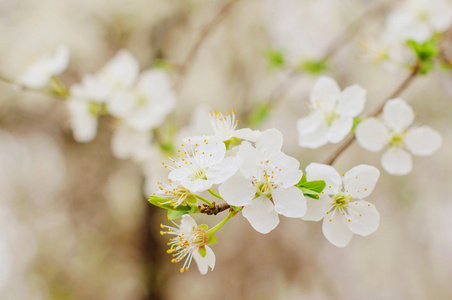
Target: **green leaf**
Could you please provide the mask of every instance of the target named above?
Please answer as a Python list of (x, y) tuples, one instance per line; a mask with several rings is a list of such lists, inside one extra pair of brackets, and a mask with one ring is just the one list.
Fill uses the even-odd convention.
[(317, 75), (325, 71), (328, 67), (326, 63), (324, 61), (320, 60), (309, 60), (311, 61), (306, 61), (301, 64), (300, 67), (301, 70), (311, 74), (313, 75)]
[(322, 192), (326, 185), (325, 181), (321, 180), (318, 180), (314, 181), (306, 182), (300, 185), (299, 187), (304, 189), (318, 193)]
[(302, 185), (303, 184), (307, 182), (306, 176), (304, 172), (303, 171), (303, 175), (299, 182), (299, 183), (296, 184), (296, 186)]
[(169, 199), (151, 195), (149, 198), (149, 202), (154, 205), (164, 209), (178, 211), (189, 212), (193, 210), (194, 208), (190, 206), (182, 206), (182, 205), (175, 208), (169, 203), (165, 204), (161, 204), (169, 201), (167, 200)]
[(309, 197), (313, 199), (318, 200), (319, 199), (319, 195), (317, 194), (303, 194), (307, 197)]
[(199, 254), (203, 257), (207, 256), (206, 255), (206, 248), (204, 247), (200, 247), (198, 250)]
[(252, 110), (248, 118), (247, 122), (251, 128), (259, 125), (265, 121), (269, 115), (271, 110), (271, 106), (269, 104), (265, 103), (260, 103)]
[(208, 245), (216, 243), (218, 241), (216, 237), (212, 234), (208, 234), (207, 236), (207, 240), (206, 244), (208, 244)]
[(438, 56), (440, 52), (439, 50), (437, 37), (433, 37), (432, 39), (421, 44), (413, 40), (409, 40), (405, 43), (413, 50), (417, 57), (419, 66), (419, 74), (426, 74), (433, 69), (434, 65), (434, 58)]
[(188, 212), (183, 211), (169, 210), (168, 211), (168, 218), (172, 220), (176, 219), (182, 216), (183, 215), (187, 214)]
[(278, 69), (283, 68), (286, 64), (286, 63), (283, 52), (281, 50), (275, 49), (268, 49), (266, 52), (267, 61), (268, 63), (268, 67), (271, 69)]

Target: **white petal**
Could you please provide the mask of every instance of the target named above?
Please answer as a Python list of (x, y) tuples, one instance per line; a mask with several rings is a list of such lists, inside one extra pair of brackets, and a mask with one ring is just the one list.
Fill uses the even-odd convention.
[(336, 194), (340, 189), (342, 185), (342, 180), (339, 174), (332, 166), (323, 164), (315, 163), (310, 163), (306, 168), (306, 177), (307, 181), (324, 180), (326, 184), (325, 188), (323, 192), (326, 195)]
[(324, 235), (327, 239), (330, 242), (334, 245), (338, 247), (343, 247), (347, 246), (350, 242), (352, 238), (353, 234), (348, 227), (347, 220), (338, 210), (333, 213), (329, 213), (330, 217), (326, 217), (323, 219), (322, 230)]
[(272, 128), (262, 132), (257, 138), (256, 141), (256, 148), (263, 152), (267, 155), (271, 155), (272, 154), (280, 151), (283, 143), (283, 137), (282, 133), (278, 130), (274, 128)]
[(430, 155), (436, 151), (440, 146), (442, 142), (441, 136), (434, 130), (428, 126), (424, 126), (412, 129), (407, 132), (404, 138), (404, 141), (409, 151), (414, 155)]
[(385, 125), (391, 129), (396, 132), (401, 133), (410, 125), (411, 125), (414, 119), (414, 113), (411, 107), (403, 100), (399, 98), (395, 98), (397, 99), (388, 100), (383, 109), (383, 118)]
[(306, 200), (302, 191), (298, 188), (293, 186), (288, 188), (277, 188), (272, 191), (272, 198), (275, 206), (275, 210), (279, 213), (287, 217), (298, 218), (302, 217), (306, 212)]
[(394, 175), (404, 175), (409, 174), (412, 169), (412, 158), (410, 154), (406, 151), (400, 148), (395, 147), (391, 147), (386, 151), (382, 157), (381, 162), (383, 167), (389, 174)]
[(336, 110), (336, 113), (343, 116), (354, 117), (358, 115), (363, 111), (366, 100), (366, 90), (358, 85), (353, 85), (346, 88), (341, 92)]
[(310, 97), (310, 101), (314, 108), (318, 109), (322, 111), (329, 112), (333, 110), (339, 98), (340, 94), (340, 89), (338, 85), (335, 80), (329, 77), (321, 76), (316, 82), (311, 92)]
[(310, 221), (320, 221), (322, 218), (327, 217), (328, 219), (328, 214), (325, 214), (331, 209), (332, 205), (332, 199), (328, 196), (324, 194), (320, 194), (318, 200), (307, 197), (306, 196), (307, 204), (307, 209), (306, 213), (302, 218), (303, 220)]
[(264, 196), (262, 196), (253, 200), (252, 200), (250, 204), (244, 207), (242, 211), (243, 216), (248, 220), (253, 228), (257, 231), (261, 233), (265, 234), (269, 232), (275, 228), (279, 223), (279, 218), (278, 214), (275, 210), (273, 205), (269, 199)]
[(378, 229), (379, 224), (380, 216), (374, 205), (368, 202), (364, 201), (357, 201), (349, 204), (347, 208), (348, 210), (348, 217), (350, 220), (348, 226), (353, 233), (358, 234), (362, 236), (366, 236), (374, 232)]
[(242, 128), (244, 129), (239, 129), (234, 131), (233, 133), (233, 137), (246, 140), (253, 142), (255, 142), (258, 134), (257, 132), (252, 130), (249, 128)]
[(213, 183), (211, 181), (203, 179), (197, 179), (195, 180), (186, 180), (181, 182), (181, 185), (191, 192), (194, 193), (205, 191), (212, 187)]
[(328, 140), (327, 141), (328, 126), (326, 122), (324, 121), (320, 126), (316, 128), (316, 130), (308, 133), (300, 132), (299, 130), (298, 140), (298, 144), (302, 147), (310, 148), (313, 149), (318, 148), (326, 144), (327, 144)]
[(363, 164), (354, 167), (347, 172), (344, 176), (343, 183), (344, 181), (344, 187), (347, 193), (354, 198), (358, 199), (362, 199), (370, 195), (374, 188), (378, 180), (380, 173), (378, 169), (372, 166)]
[(182, 169), (178, 168), (173, 170), (169, 173), (168, 178), (169, 179), (173, 181), (184, 181), (189, 179), (189, 174)]
[(207, 245), (205, 246), (206, 254), (203, 258), (197, 249), (193, 252), (193, 257), (195, 260), (197, 264), (199, 272), (204, 275), (205, 273), (206, 275), (208, 271), (208, 267), (210, 267), (212, 271), (213, 270), (215, 265), (215, 255), (211, 248)]
[(207, 179), (211, 181), (215, 184), (219, 184), (223, 182), (233, 175), (238, 171), (238, 165), (237, 161), (238, 161), (236, 157), (227, 157), (218, 163), (212, 166), (207, 169), (206, 174)]
[(317, 111), (314, 111), (308, 115), (297, 120), (297, 129), (300, 135), (301, 134), (306, 134), (311, 133), (317, 131), (319, 127), (325, 123), (325, 120), (322, 113)]
[(327, 136), (327, 140), (332, 143), (338, 143), (344, 139), (350, 132), (353, 126), (353, 117), (340, 116), (334, 120), (331, 124), (328, 129)]
[(179, 226), (182, 231), (186, 232), (190, 232), (194, 230), (198, 226), (196, 222), (190, 215), (186, 214), (187, 215), (183, 215), (181, 219), (180, 226)]
[(125, 118), (133, 112), (134, 108), (135, 95), (133, 93), (126, 91), (116, 93), (108, 99), (107, 105), (107, 109), (110, 114), (118, 118)]
[(364, 149), (375, 152), (380, 151), (384, 146), (388, 144), (389, 140), (389, 136), (384, 126), (381, 122), (374, 118), (370, 118), (365, 120), (358, 124), (357, 128), (355, 133), (357, 141)]
[(103, 69), (99, 71), (98, 75), (103, 81), (108, 82), (110, 86), (114, 89), (119, 90), (127, 88), (131, 88), (137, 79), (139, 72), (139, 66), (138, 62), (134, 56), (130, 52), (126, 50), (120, 50), (103, 68)]
[(73, 131), (74, 139), (79, 142), (83, 143), (92, 141), (95, 137), (97, 133), (97, 129), (98, 123), (97, 117), (89, 113), (89, 104), (88, 102), (72, 100), (68, 100), (67, 105), (71, 118), (71, 123)]
[[(269, 161), (269, 165), (275, 166), (279, 169), (281, 169), (277, 179), (282, 185), (281, 186), (285, 188), (292, 186), (298, 183), (302, 177), (303, 174), (301, 170), (299, 170), (300, 164), (298, 160), (281, 152), (279, 152), (271, 157)], [(274, 170), (269, 170), (270, 172)]]
[(256, 190), (249, 179), (244, 178), (241, 174), (236, 174), (227, 180), (219, 186), (219, 193), (228, 204), (236, 206), (243, 206), (248, 205), (255, 196)]
[(210, 247), (206, 245), (205, 247), (206, 249), (206, 257), (208, 264), (212, 271), (214, 270), (216, 259), (215, 255), (213, 251)]
[(58, 45), (51, 63), (52, 75), (58, 75), (64, 72), (67, 68), (69, 63), (70, 57), (70, 51), (68, 46), (66, 45)]
[(241, 159), (241, 163), (240, 170), (244, 177), (251, 179), (256, 173), (258, 169), (260, 162), (264, 160), (262, 153), (247, 142), (242, 142), (239, 149), (238, 158)]

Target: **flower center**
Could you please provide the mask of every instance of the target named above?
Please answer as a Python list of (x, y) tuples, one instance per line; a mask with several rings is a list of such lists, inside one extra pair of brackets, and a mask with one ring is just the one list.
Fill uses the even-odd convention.
[(106, 107), (107, 106), (103, 103), (99, 103), (94, 101), (90, 101), (88, 105), (88, 110), (91, 115), (98, 116), (107, 114)]
[(149, 100), (143, 95), (139, 95), (136, 102), (137, 106), (142, 107), (146, 105), (147, 103), (148, 105)]
[(332, 112), (326, 112), (325, 115), (325, 119), (329, 127), (332, 123), (338, 116), (334, 111), (330, 111)]
[(266, 180), (262, 180), (264, 181), (257, 182), (255, 185), (257, 192), (255, 193), (259, 196), (262, 196), (271, 197), (271, 192), (273, 187), (271, 182), (270, 182)]
[(391, 138), (389, 144), (390, 147), (400, 147), (404, 145), (403, 138), (404, 138), (403, 134), (398, 133), (394, 133)]
[(346, 208), (350, 202), (351, 198), (350, 196), (344, 193), (339, 193), (333, 196), (333, 205), (335, 208), (342, 209)]
[(206, 174), (206, 170), (204, 168), (200, 168), (200, 169), (193, 171), (193, 172), (190, 177), (191, 180), (203, 179), (207, 179)]

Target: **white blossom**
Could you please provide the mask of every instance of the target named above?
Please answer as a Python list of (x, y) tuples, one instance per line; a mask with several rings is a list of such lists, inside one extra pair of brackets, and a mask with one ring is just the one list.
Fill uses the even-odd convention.
[(366, 119), (357, 126), (356, 131), (356, 138), (359, 144), (368, 151), (377, 152), (382, 150), (386, 145), (387, 149), (383, 155), (381, 160), (383, 168), (389, 173), (393, 175), (407, 175), (412, 169), (412, 159), (411, 155), (417, 155), (421, 156), (430, 155), (438, 149), (442, 142), (441, 136), (429, 126), (409, 126), (413, 123), (415, 115), (411, 107), (402, 99), (396, 98), (387, 101), (383, 109), (383, 122), (373, 118)]
[(240, 129), (236, 129), (238, 122), (236, 119), (236, 114), (233, 109), (231, 113), (227, 112), (223, 115), (220, 111), (210, 112), (210, 120), (212, 127), (214, 131), (214, 135), (221, 140), (225, 141), (235, 137), (241, 139), (255, 141), (256, 132), (248, 128)]
[(20, 75), (17, 81), (19, 84), (30, 88), (37, 89), (45, 87), (49, 82), (53, 76), (56, 76), (64, 72), (68, 66), (69, 62), (70, 56), (69, 48), (65, 45), (59, 45), (53, 54), (47, 54), (39, 59), (29, 67), (24, 73)]
[[(176, 236), (169, 241), (170, 249), (168, 252), (173, 254), (172, 262), (175, 263), (179, 262), (185, 258), (184, 266), (179, 270), (182, 272), (188, 270), (193, 259), (193, 257), (196, 262), (199, 270), (201, 274), (207, 274), (209, 267), (213, 270), (215, 265), (215, 255), (211, 248), (207, 244), (207, 234), (205, 226), (198, 226), (194, 219), (188, 215), (183, 215), (180, 224), (177, 228), (165, 225), (161, 225), (162, 228), (167, 228), (166, 232), (161, 231), (161, 234), (175, 235)], [(200, 253), (201, 249), (205, 251), (204, 256)]]
[(168, 177), (171, 180), (180, 182), (182, 186), (194, 193), (204, 191), (211, 188), (214, 184), (218, 184), (223, 182), (231, 176), (237, 171), (236, 157), (225, 157), (226, 153), (226, 148), (224, 142), (213, 138), (205, 138), (201, 141), (193, 141), (189, 137), (186, 144), (181, 144), (182, 149), (178, 150), (178, 154), (176, 159), (171, 159), (172, 165), (164, 165), (172, 170)]
[(255, 148), (248, 142), (243, 142), (239, 149), (237, 156), (241, 163), (237, 173), (220, 185), (219, 190), (220, 194), (228, 204), (236, 206), (244, 206), (242, 212), (254, 229), (261, 233), (267, 233), (274, 229), (279, 223), (279, 214), (289, 217), (295, 218), (303, 216), (306, 210), (306, 201), (301, 190), (293, 185), (298, 183), (302, 176), (302, 172), (299, 168), (299, 162), (292, 157), (286, 155), (280, 151), (283, 139), (282, 135), (277, 129), (270, 129), (261, 133), (257, 138)]
[(334, 245), (338, 247), (344, 247), (348, 245), (352, 238), (353, 234), (358, 234), (362, 236), (366, 236), (376, 231), (379, 225), (379, 221), (380, 217), (374, 205), (361, 199), (367, 198), (373, 190), (381, 173), (376, 168), (368, 165), (360, 165), (353, 168), (341, 176), (332, 166), (316, 163), (312, 163), (306, 167), (306, 177), (308, 181), (319, 180), (324, 180), (326, 184), (325, 189), (319, 195), (319, 199), (307, 199), (307, 211), (302, 219), (310, 221), (319, 221), (323, 219), (323, 223), (322, 228), (324, 236)]
[(125, 90), (114, 95), (108, 103), (108, 111), (113, 115), (122, 119), (130, 127), (140, 131), (147, 130), (160, 126), (164, 121), (167, 115), (174, 110), (176, 102), (176, 96), (172, 88), (171, 81), (168, 75), (164, 70), (152, 69), (142, 73), (135, 87), (130, 90)]
[(151, 132), (147, 130), (141, 131), (136, 130), (124, 123), (121, 123), (113, 133), (111, 140), (112, 151), (115, 157), (122, 159), (132, 158), (134, 160), (139, 162), (145, 159), (147, 155), (150, 150), (152, 140), (152, 136)]
[(324, 145), (329, 142), (332, 143), (337, 143), (343, 140), (351, 130), (353, 126), (353, 119), (362, 112), (366, 99), (366, 91), (358, 85), (353, 85), (346, 88), (341, 92), (339, 87), (335, 80), (331, 78), (322, 76), (315, 84), (310, 95), (310, 103), (312, 111), (308, 116), (299, 119), (297, 123), (297, 128), (299, 136), (299, 143), (300, 147), (317, 148)]

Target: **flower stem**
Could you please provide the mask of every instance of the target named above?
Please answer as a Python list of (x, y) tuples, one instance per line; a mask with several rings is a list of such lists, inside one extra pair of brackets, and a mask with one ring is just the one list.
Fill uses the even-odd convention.
[(214, 206), (211, 202), (204, 198), (198, 195), (193, 195), (193, 196), (209, 205), (210, 207), (214, 207)]
[(223, 199), (224, 200), (220, 195), (213, 190), (213, 188), (207, 190), (214, 196), (220, 199)]
[(228, 220), (236, 214), (236, 212), (232, 210), (231, 210), (227, 216), (219, 223), (207, 231), (207, 233), (212, 234), (216, 232), (222, 227), (225, 225)]

